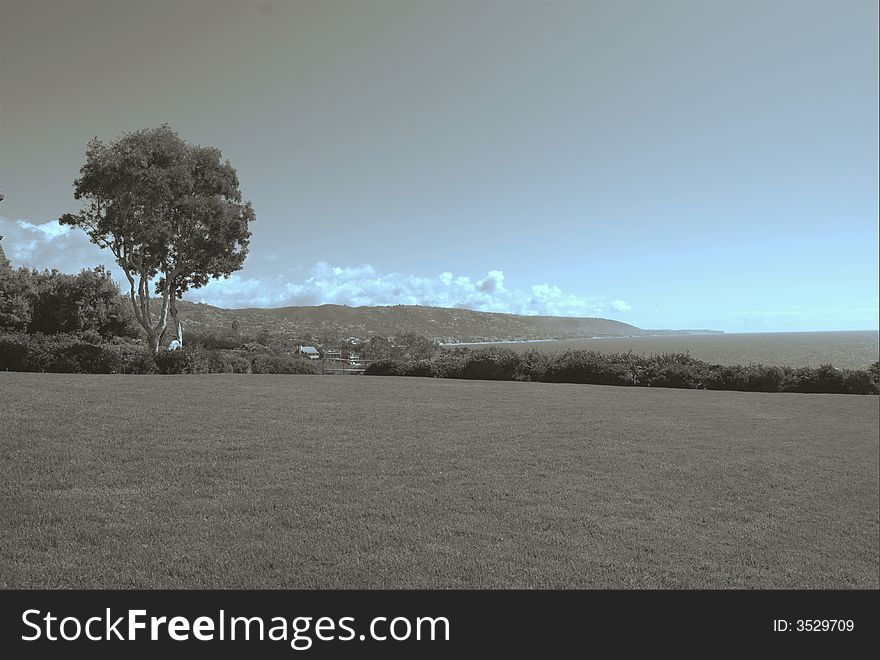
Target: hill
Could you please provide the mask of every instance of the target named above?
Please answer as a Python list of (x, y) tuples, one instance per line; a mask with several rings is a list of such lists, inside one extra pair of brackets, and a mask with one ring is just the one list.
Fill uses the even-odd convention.
[(178, 303), (179, 314), (190, 329), (207, 332), (228, 330), (236, 320), (241, 333), (252, 334), (268, 329), (273, 335), (284, 337), (332, 335), (365, 339), (375, 336), (389, 336), (404, 332), (412, 332), (444, 342), (506, 341), (540, 339), (568, 339), (600, 336), (615, 337), (639, 335), (646, 332), (632, 325), (608, 319), (587, 317), (583, 318), (515, 315), (475, 311), (464, 309), (401, 305), (389, 306), (355, 307), (328, 304), (317, 306), (271, 308), (225, 309), (204, 304), (182, 301)]

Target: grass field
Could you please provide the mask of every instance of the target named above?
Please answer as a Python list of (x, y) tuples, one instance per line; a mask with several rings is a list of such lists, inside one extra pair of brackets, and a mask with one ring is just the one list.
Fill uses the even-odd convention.
[(285, 376), (106, 376), (0, 373), (0, 514), (0, 588), (214, 587), (221, 588), (640, 587), (878, 587), (878, 402), (876, 397), (747, 393), (404, 378)]

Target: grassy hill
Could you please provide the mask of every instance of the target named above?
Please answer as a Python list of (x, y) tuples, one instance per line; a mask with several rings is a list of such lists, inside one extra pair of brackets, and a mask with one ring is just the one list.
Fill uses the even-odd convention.
[(0, 446), (0, 518), (0, 588), (565, 588), (878, 588), (878, 408), (874, 398), (833, 395), (764, 394), (510, 382), (310, 376), (104, 376), (0, 373), (0, 398), (5, 404)]
[(464, 309), (398, 305), (394, 306), (352, 307), (331, 304), (309, 307), (255, 308), (230, 310), (199, 303), (182, 302), (177, 303), (181, 316), (189, 328), (210, 331), (228, 329), (236, 319), (241, 331), (252, 334), (265, 328), (280, 337), (328, 334), (366, 339), (372, 336), (388, 336), (404, 332), (413, 332), (444, 342), (544, 339), (564, 339), (600, 336), (631, 336), (643, 333), (639, 328), (622, 322), (600, 318), (582, 318), (514, 315), (474, 311)]

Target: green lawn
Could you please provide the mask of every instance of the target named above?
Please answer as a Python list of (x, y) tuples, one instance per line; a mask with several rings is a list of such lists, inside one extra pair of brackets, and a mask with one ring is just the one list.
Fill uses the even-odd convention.
[(341, 376), (104, 376), (0, 373), (0, 588), (216, 587), (220, 588), (489, 587), (878, 587), (878, 398), (869, 396), (765, 394), (529, 383)]

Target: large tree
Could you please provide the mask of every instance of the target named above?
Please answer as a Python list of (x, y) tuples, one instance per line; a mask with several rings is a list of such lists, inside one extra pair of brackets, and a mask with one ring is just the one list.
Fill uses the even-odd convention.
[[(216, 148), (192, 145), (184, 141), (167, 125), (127, 133), (107, 145), (96, 138), (88, 143), (85, 162), (74, 184), (76, 200), (86, 200), (79, 214), (66, 214), (60, 218), (60, 223), (84, 228), (92, 242), (111, 251), (127, 277), (130, 286), (129, 297), (137, 320), (146, 332), (151, 350), (157, 353), (170, 319), (181, 342), (183, 329), (177, 314), (176, 300), (187, 290), (203, 286), (212, 278), (224, 277), (241, 268), (247, 254), (250, 236), (249, 223), (256, 218), (250, 203), (243, 202), (236, 171)], [(149, 289), (154, 282), (155, 299)]]

